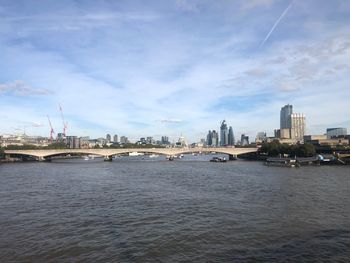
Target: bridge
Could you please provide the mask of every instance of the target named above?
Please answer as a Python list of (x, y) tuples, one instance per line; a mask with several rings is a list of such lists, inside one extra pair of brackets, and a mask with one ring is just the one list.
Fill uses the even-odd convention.
[(243, 148), (223, 147), (207, 148), (199, 147), (194, 148), (124, 148), (126, 149), (121, 148), (115, 149), (111, 148), (95, 149), (54, 149), (32, 150), (5, 150), (4, 153), (9, 156), (13, 155), (20, 156), (28, 156), (33, 157), (40, 161), (50, 160), (52, 158), (50, 157), (74, 154), (91, 155), (102, 156), (105, 160), (112, 161), (113, 156), (135, 152), (141, 153), (156, 154), (170, 156), (174, 156), (182, 154), (195, 153), (209, 153), (216, 152), (214, 153), (229, 154), (229, 159), (233, 159), (239, 155), (244, 154), (257, 152), (258, 148)]

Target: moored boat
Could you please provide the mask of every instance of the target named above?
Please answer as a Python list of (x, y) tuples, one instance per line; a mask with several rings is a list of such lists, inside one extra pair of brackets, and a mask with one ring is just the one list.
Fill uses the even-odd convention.
[(299, 164), (296, 159), (286, 158), (268, 158), (265, 163), (267, 166), (271, 166), (288, 167), (299, 167)]
[(225, 157), (214, 157), (209, 161), (212, 162), (226, 162), (227, 161)]

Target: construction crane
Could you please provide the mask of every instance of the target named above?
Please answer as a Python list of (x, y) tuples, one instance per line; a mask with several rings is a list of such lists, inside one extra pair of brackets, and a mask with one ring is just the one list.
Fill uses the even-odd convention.
[(50, 120), (49, 115), (47, 115), (48, 120), (50, 127), (51, 131), (50, 129), (50, 141), (53, 141), (53, 134), (55, 133)]
[(68, 122), (65, 121), (62, 108), (60, 104), (59, 105), (60, 111), (63, 124), (63, 136), (66, 136), (66, 131), (68, 126)]

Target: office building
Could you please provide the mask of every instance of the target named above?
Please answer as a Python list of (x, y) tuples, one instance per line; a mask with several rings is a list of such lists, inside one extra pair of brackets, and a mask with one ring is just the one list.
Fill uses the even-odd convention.
[(211, 130), (209, 130), (207, 136), (206, 145), (208, 146), (212, 146), (212, 134)]
[(228, 144), (229, 146), (233, 146), (235, 144), (235, 140), (233, 131), (232, 126), (229, 127), (228, 136)]
[(304, 138), (304, 142), (307, 143), (313, 144), (319, 146), (336, 146), (340, 145), (345, 146), (349, 145), (349, 139), (345, 138), (345, 136), (329, 138), (328, 137), (327, 135), (305, 135)]
[(283, 139), (290, 139), (292, 137), (291, 134), (291, 128), (282, 128), (284, 129), (279, 129), (279, 134), (278, 138)]
[(345, 128), (327, 128), (327, 137), (328, 139), (340, 137), (345, 137), (347, 134), (347, 129)]
[(108, 134), (107, 133), (106, 138), (107, 143), (111, 142), (111, 136), (112, 135)]
[(221, 123), (220, 128), (220, 146), (224, 146), (228, 145), (228, 131), (227, 124), (226, 124), (224, 119)]
[(68, 147), (68, 148), (73, 149), (79, 149), (80, 147), (80, 139), (76, 136), (66, 136), (66, 143)]
[(288, 104), (281, 108), (280, 115), (280, 129), (291, 129), (290, 115), (293, 113), (293, 106)]
[(80, 139), (80, 148), (89, 148), (89, 142), (90, 138), (89, 136), (86, 136), (78, 138)]
[(129, 143), (129, 141), (127, 137), (125, 136), (121, 136), (120, 139), (120, 143), (123, 144)]
[(219, 136), (218, 132), (215, 131), (217, 130), (213, 130), (212, 133), (212, 142), (211, 146), (217, 147), (219, 144)]
[(209, 130), (207, 137), (207, 146), (213, 147), (217, 147), (219, 144), (219, 135), (217, 131), (216, 133), (216, 130), (209, 131), (211, 130)]
[(305, 134), (306, 126), (306, 118), (304, 114), (302, 114), (292, 113), (290, 116), (291, 125), (290, 134), (291, 134), (290, 138), (293, 139), (300, 141), (303, 141), (303, 138)]
[(169, 137), (167, 136), (162, 136), (161, 139), (161, 144), (166, 145), (170, 144), (169, 139)]
[(241, 145), (244, 146), (249, 145), (249, 136), (248, 136), (244, 134), (242, 134), (241, 137)]
[(306, 126), (306, 118), (304, 114), (293, 113), (293, 106), (288, 104), (281, 108), (280, 115), (280, 129), (275, 132), (275, 135), (278, 135), (278, 138), (283, 139), (290, 139), (296, 141), (303, 141), (303, 138), (305, 134)]
[(154, 141), (153, 137), (147, 137), (146, 139), (146, 143), (149, 144), (155, 144), (155, 139)]
[(114, 135), (113, 140), (114, 143), (118, 143), (118, 135)]
[(267, 137), (266, 132), (258, 132), (255, 140), (256, 143), (260, 143), (265, 142), (267, 141)]

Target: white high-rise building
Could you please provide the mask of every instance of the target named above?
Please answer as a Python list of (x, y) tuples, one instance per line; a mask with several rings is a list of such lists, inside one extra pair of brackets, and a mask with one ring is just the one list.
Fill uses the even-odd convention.
[(306, 126), (306, 118), (304, 114), (292, 113), (290, 116), (291, 127), (290, 131), (291, 137), (291, 139), (295, 139), (299, 141), (302, 141), (305, 134)]

